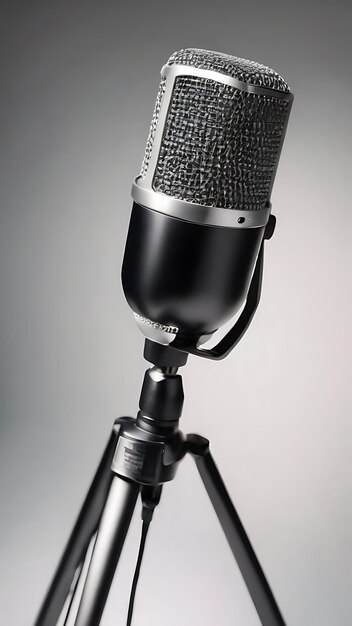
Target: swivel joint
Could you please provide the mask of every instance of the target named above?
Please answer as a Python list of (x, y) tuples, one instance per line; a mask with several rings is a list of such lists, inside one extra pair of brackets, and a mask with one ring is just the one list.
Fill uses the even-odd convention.
[(170, 369), (154, 367), (146, 371), (142, 388), (139, 405), (141, 416), (158, 423), (165, 422), (169, 423), (178, 421), (181, 416), (184, 399), (182, 380), (181, 376), (176, 374), (177, 368)]

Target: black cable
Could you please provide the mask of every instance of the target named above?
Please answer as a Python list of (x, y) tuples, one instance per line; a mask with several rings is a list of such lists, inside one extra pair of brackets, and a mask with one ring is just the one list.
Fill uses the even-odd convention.
[(139, 577), (141, 564), (145, 546), (146, 538), (150, 523), (151, 519), (151, 515), (149, 519), (143, 521), (142, 527), (141, 538), (138, 556), (137, 560), (136, 567), (131, 589), (127, 621), (127, 626), (131, 626), (134, 603), (136, 590)]
[(162, 489), (162, 485), (157, 485), (155, 486), (143, 486), (141, 493), (142, 501), (142, 518), (143, 522), (142, 527), (140, 545), (137, 560), (136, 567), (131, 589), (130, 597), (127, 620), (127, 626), (131, 626), (136, 590), (139, 577), (142, 559), (144, 551), (147, 534), (153, 515), (155, 508), (159, 504)]

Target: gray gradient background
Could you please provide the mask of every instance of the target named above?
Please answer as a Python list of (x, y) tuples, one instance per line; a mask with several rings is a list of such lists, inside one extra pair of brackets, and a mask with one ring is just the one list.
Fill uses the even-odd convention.
[[(296, 97), (272, 198), (279, 227), (267, 250), (263, 298), (253, 325), (234, 353), (219, 365), (191, 357), (184, 373), (186, 399), (182, 428), (210, 437), (213, 451), (289, 626), (349, 626), (351, 622), (351, 459), (350, 376), (351, 333), (350, 256), (351, 219), (349, 182), (351, 139), (351, 2), (275, 2), (260, 2), (91, 2), (1, 2), (1, 193), (0, 231), (1, 505), (1, 623), (11, 626), (31, 625), (116, 415), (135, 414), (145, 363), (141, 356), (143, 342), (123, 297), (119, 276), (130, 209), (130, 184), (138, 173), (155, 99), (161, 65), (175, 49), (192, 46), (224, 51), (272, 65), (288, 80)], [(256, 626), (259, 622), (191, 460), (184, 460), (175, 481), (166, 487), (148, 542), (135, 612), (135, 625)], [(138, 513), (134, 519), (102, 621), (103, 626), (124, 625), (140, 527)]]

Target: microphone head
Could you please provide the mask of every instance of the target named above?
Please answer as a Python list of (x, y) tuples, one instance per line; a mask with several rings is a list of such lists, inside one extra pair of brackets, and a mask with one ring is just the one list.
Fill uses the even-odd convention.
[(170, 208), (181, 207), (178, 201), (194, 205), (246, 211), (264, 211), (268, 206), (293, 97), (285, 80), (273, 70), (261, 64), (222, 53), (190, 48), (173, 53), (161, 71), (161, 80), (140, 175), (134, 187), (133, 196), (137, 202), (158, 210), (162, 196), (174, 200), (169, 203)]
[(122, 270), (122, 283), (126, 298), (144, 335), (155, 342), (167, 345), (180, 340), (201, 342), (234, 315), (245, 301), (271, 209), (270, 196), (293, 97), (286, 82), (273, 70), (257, 63), (221, 53), (190, 48), (175, 52), (161, 71), (161, 79), (141, 171), (132, 188), (133, 205)]

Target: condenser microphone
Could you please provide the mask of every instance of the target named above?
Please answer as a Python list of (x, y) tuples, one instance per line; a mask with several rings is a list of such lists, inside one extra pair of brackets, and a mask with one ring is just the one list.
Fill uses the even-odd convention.
[(132, 190), (133, 205), (122, 270), (122, 280), (125, 296), (145, 337), (154, 342), (193, 352), (218, 329), (238, 312), (246, 300), (253, 301), (253, 292), (259, 299), (261, 272), (258, 261), (263, 242), (273, 224), (270, 197), (293, 98), (288, 85), (277, 72), (258, 63), (221, 53), (197, 49), (183, 49), (173, 54), (161, 71), (161, 79), (140, 174), (134, 182)]
[[(145, 372), (137, 418), (122, 417), (115, 420), (112, 433), (34, 626), (52, 626), (64, 620), (79, 626), (99, 626), (138, 496), (142, 499), (142, 533), (128, 610), (127, 625), (131, 625), (135, 595), (148, 529), (165, 484), (173, 479), (178, 466), (187, 453), (194, 457), (200, 476), (263, 626), (285, 626), (284, 620), (265, 575), (211, 453), (209, 440), (196, 434), (184, 435), (179, 429), (184, 397), (181, 375), (177, 372), (191, 354), (214, 359), (224, 358), (246, 331), (259, 301), (263, 263), (263, 241), (271, 237), (276, 222), (271, 213), (270, 196), (293, 97), (285, 81), (274, 71), (262, 65), (225, 54), (187, 48), (173, 54), (161, 71), (161, 79), (141, 171), (133, 185), (133, 205), (122, 270), (122, 281), (126, 298), (145, 337), (144, 357), (154, 365)], [(206, 340), (237, 312), (234, 324), (214, 347), (205, 347)]]

